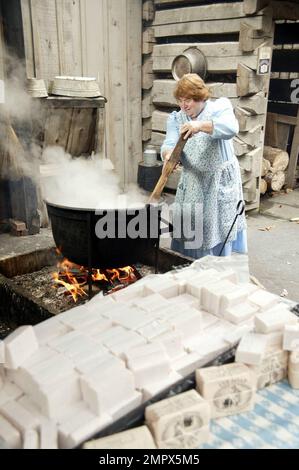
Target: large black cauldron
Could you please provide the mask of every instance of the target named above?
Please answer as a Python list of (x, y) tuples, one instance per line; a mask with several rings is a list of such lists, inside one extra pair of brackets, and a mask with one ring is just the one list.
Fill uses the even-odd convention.
[[(161, 211), (161, 205), (148, 204), (140, 208), (132, 210), (120, 209), (109, 209), (97, 214), (95, 209), (84, 209), (62, 206), (46, 202), (48, 212), (51, 222), (53, 235), (56, 245), (65, 257), (73, 262), (86, 267), (103, 268), (112, 268), (130, 265), (142, 260), (145, 253), (159, 246), (159, 238)], [(114, 220), (115, 237), (99, 239), (96, 233), (97, 225), (103, 225), (102, 217), (109, 217), (111, 228), (111, 221)], [(130, 233), (124, 233), (122, 224), (122, 233), (119, 232), (119, 221), (123, 223), (124, 219), (127, 228), (135, 225), (136, 217), (142, 221), (142, 237), (131, 238)], [(138, 233), (138, 224), (135, 229)]]

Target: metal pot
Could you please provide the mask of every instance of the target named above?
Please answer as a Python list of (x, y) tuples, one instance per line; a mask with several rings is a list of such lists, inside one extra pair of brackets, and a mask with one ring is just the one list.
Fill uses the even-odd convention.
[(206, 59), (204, 55), (200, 50), (195, 47), (190, 47), (181, 54), (175, 57), (172, 64), (172, 74), (175, 80), (181, 79), (185, 74), (190, 73), (196, 73), (204, 80), (206, 76), (207, 72), (207, 63)]
[[(154, 249), (159, 243), (161, 213), (162, 205), (148, 204), (140, 208), (132, 209), (108, 209), (98, 214), (95, 209), (82, 209), (57, 205), (46, 201), (47, 209), (51, 222), (53, 235), (56, 245), (65, 257), (79, 265), (97, 268), (117, 268), (133, 264), (142, 259), (144, 253)], [(136, 216), (146, 222), (143, 227), (142, 237), (131, 238), (127, 233), (119, 235), (119, 222), (125, 220), (126, 230)], [(98, 225), (103, 217), (109, 217), (109, 220), (114, 220), (115, 238), (98, 238)]]

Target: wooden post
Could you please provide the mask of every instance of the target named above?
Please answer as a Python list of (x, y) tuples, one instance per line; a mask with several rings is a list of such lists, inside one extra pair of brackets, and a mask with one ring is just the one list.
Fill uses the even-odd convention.
[(297, 119), (297, 123), (294, 130), (293, 140), (291, 149), (290, 158), (289, 164), (287, 172), (286, 183), (287, 187), (292, 188), (294, 188), (295, 182), (295, 175), (297, 166), (299, 149), (299, 107), (298, 105)]

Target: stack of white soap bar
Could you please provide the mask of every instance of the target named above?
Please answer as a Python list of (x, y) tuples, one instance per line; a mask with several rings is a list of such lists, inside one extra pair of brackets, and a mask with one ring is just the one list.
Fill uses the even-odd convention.
[(99, 416), (103, 414), (109, 414), (112, 418), (116, 419), (130, 411), (141, 403), (142, 397), (141, 393), (135, 390), (134, 377), (131, 371), (122, 367), (112, 369), (106, 369), (99, 374), (98, 371), (93, 371), (88, 374), (84, 375), (80, 378), (82, 392), (84, 401), (88, 406), (92, 412)]
[(0, 438), (3, 442), (6, 448), (13, 449), (20, 449), (22, 446), (22, 439), (21, 432), (14, 426), (0, 413)]
[(12, 333), (4, 340), (5, 350), (5, 368), (16, 369), (28, 358), (36, 351), (38, 350), (39, 346), (34, 330), (32, 326), (21, 326)]
[(274, 348), (267, 352), (262, 361), (260, 365), (256, 366), (249, 366), (253, 371), (256, 375), (257, 379), (257, 389), (261, 389), (265, 387), (273, 384), (286, 378), (287, 377), (288, 359), (288, 353), (280, 349)]
[(255, 306), (247, 301), (245, 301), (235, 305), (231, 306), (227, 308), (223, 311), (223, 317), (227, 320), (235, 324), (239, 324), (243, 322), (245, 322), (251, 319), (258, 311), (258, 307)]
[(259, 289), (249, 295), (248, 300), (261, 311), (263, 311), (275, 306), (278, 302), (279, 301), (279, 297), (262, 289)]
[(164, 390), (168, 389), (169, 387), (177, 382), (182, 379), (182, 377), (179, 373), (175, 372), (170, 372), (167, 376), (158, 382), (154, 382), (144, 386), (143, 390), (142, 388), (143, 401), (146, 401), (150, 399), (156, 395)]
[(248, 333), (242, 337), (237, 349), (235, 357), (235, 361), (238, 362), (251, 365), (257, 365), (261, 364), (262, 360), (265, 355), (267, 347), (267, 335), (255, 333)]
[(156, 447), (152, 436), (147, 426), (140, 426), (140, 427), (131, 429), (126, 431), (117, 433), (110, 436), (105, 437), (98, 439), (93, 440), (86, 442), (83, 446), (84, 449), (155, 449)]
[(70, 327), (62, 323), (59, 319), (61, 318), (60, 315), (64, 315), (66, 314), (61, 314), (46, 320), (34, 326), (34, 331), (39, 344), (39, 346), (43, 346), (53, 339), (63, 335), (71, 331)]
[(187, 308), (182, 308), (177, 310), (168, 320), (168, 321), (174, 330), (181, 333), (183, 338), (183, 341), (190, 338), (199, 336), (201, 332), (202, 326), (202, 322), (201, 315), (200, 311), (196, 309), (191, 307)]
[(248, 411), (253, 409), (256, 386), (256, 377), (246, 365), (234, 363), (216, 367), (203, 368), (196, 371), (196, 386), (201, 395), (211, 404), (211, 417), (216, 418)]
[(62, 448), (67, 449), (75, 447), (81, 444), (87, 439), (91, 438), (95, 434), (113, 422), (109, 415), (103, 414), (101, 416), (97, 416), (85, 407), (83, 405), (82, 409), (76, 412), (66, 420), (60, 423), (58, 427), (58, 435), (59, 447)]
[(153, 344), (148, 344), (138, 347), (132, 349), (125, 354), (127, 362), (127, 367), (132, 371), (134, 375), (136, 388), (141, 390), (142, 389), (149, 384), (154, 382), (158, 382), (166, 378), (171, 371), (170, 360), (163, 346), (157, 343), (151, 343)]
[[(223, 316), (222, 302), (222, 298), (226, 299), (224, 296), (228, 294), (232, 294), (237, 292), (237, 287), (235, 283), (225, 280), (212, 283), (208, 284), (207, 286), (202, 288), (202, 293), (201, 304), (204, 310), (217, 316)], [(240, 301), (242, 300), (247, 296), (243, 292), (239, 295)], [(226, 305), (226, 302), (223, 303)]]
[(255, 331), (258, 333), (270, 333), (276, 331), (282, 331), (285, 325), (293, 324), (297, 324), (298, 319), (296, 315), (289, 310), (286, 305), (280, 304), (274, 307), (256, 315), (255, 318)]
[(146, 422), (153, 434), (158, 448), (196, 448), (209, 439), (210, 405), (194, 390), (189, 391), (161, 401), (147, 407), (146, 406), (145, 415)]
[(288, 379), (291, 386), (295, 389), (299, 389), (299, 350), (290, 353), (289, 357), (288, 370)]
[(195, 297), (202, 303), (202, 291), (203, 287), (216, 282), (219, 280), (219, 273), (213, 269), (198, 272), (192, 279), (188, 279), (186, 283), (186, 292)]
[(299, 350), (299, 323), (295, 324), (289, 324), (285, 325), (284, 333), (283, 338), (283, 349), (289, 351), (294, 351)]
[(184, 292), (184, 290), (179, 282), (169, 277), (163, 276), (158, 276), (149, 280), (145, 280), (145, 287), (150, 290), (157, 294), (163, 295), (162, 296), (167, 299), (179, 295)]

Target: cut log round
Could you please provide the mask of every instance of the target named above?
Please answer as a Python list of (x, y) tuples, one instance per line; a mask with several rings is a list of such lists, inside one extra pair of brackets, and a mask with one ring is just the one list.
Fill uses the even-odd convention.
[(275, 173), (269, 172), (264, 178), (267, 183), (267, 186), (268, 190), (277, 191), (281, 190), (285, 182), (285, 174), (283, 171), (279, 171)]
[(265, 179), (261, 178), (260, 181), (260, 194), (262, 194), (262, 195), (266, 193), (267, 189), (267, 181), (266, 183)]
[(272, 168), (271, 172), (275, 173), (278, 171), (283, 171), (287, 168), (289, 161), (289, 156), (287, 152), (282, 150), (281, 149), (268, 146), (265, 146), (264, 149), (263, 157), (270, 162)]
[(270, 172), (271, 165), (269, 161), (264, 158), (263, 158), (262, 162), (261, 175), (263, 177), (269, 172)]

